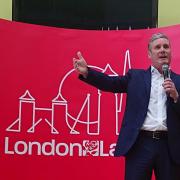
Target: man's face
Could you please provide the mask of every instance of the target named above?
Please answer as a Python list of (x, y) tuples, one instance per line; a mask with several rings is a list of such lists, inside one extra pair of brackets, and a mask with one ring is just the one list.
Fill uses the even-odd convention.
[(150, 44), (150, 49), (148, 53), (149, 58), (152, 60), (152, 65), (161, 72), (161, 69), (163, 64), (167, 64), (169, 65), (171, 61), (171, 51), (170, 44), (168, 40), (164, 38), (160, 38), (155, 40)]

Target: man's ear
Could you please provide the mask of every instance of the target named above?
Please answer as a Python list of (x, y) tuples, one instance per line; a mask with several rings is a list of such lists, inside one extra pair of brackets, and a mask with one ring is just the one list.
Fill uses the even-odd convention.
[(151, 59), (151, 52), (152, 51), (148, 50), (148, 58)]

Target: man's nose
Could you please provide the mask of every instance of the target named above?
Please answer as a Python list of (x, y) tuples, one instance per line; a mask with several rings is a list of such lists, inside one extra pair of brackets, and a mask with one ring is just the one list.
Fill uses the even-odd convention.
[(162, 46), (160, 49), (161, 52), (164, 52), (165, 50), (166, 49)]

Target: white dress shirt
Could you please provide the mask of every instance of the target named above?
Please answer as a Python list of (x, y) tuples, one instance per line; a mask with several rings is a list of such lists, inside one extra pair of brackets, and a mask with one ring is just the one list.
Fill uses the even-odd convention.
[(167, 113), (166, 109), (167, 109), (166, 105), (167, 97), (166, 93), (162, 85), (164, 81), (163, 75), (159, 73), (159, 71), (155, 68), (152, 65), (151, 68), (151, 86), (150, 97), (147, 114), (145, 120), (141, 129), (150, 131), (163, 130), (167, 130), (167, 126), (166, 121), (167, 117)]

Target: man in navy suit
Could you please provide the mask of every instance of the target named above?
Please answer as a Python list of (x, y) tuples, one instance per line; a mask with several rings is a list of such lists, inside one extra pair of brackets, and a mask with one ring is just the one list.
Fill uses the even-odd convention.
[(78, 58), (73, 59), (74, 68), (79, 73), (79, 77), (81, 80), (94, 86), (101, 90), (116, 93), (127, 93), (126, 107), (122, 124), (115, 151), (115, 156), (125, 156), (125, 180), (150, 180), (152, 175), (153, 169), (157, 180), (180, 180), (180, 100), (179, 96), (180, 92), (180, 75), (170, 71), (170, 77), (163, 77), (162, 68), (165, 64), (169, 66), (171, 62), (171, 47), (169, 39), (167, 36), (161, 33), (157, 33), (152, 35), (148, 45), (148, 56), (151, 60), (152, 64), (147, 70), (137, 69), (130, 69), (125, 76), (111, 77), (107, 75), (89, 68), (85, 60), (79, 51), (77, 54)]

